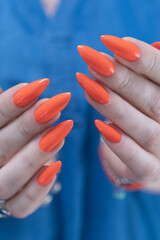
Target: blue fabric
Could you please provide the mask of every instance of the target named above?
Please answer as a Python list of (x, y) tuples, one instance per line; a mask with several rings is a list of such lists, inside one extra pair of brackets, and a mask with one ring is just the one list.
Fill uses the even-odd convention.
[(72, 98), (68, 106), (63, 112), (60, 120), (73, 119), (75, 123), (74, 128), (67, 138), (65, 145), (58, 156), (64, 164), (59, 179), (62, 184), (62, 191), (54, 197), (52, 204), (45, 208), (41, 208), (35, 213), (23, 220), (12, 219), (0, 220), (0, 239), (9, 240), (13, 239), (20, 240), (87, 240), (141, 240), (160, 239), (160, 196), (140, 192), (134, 193), (127, 193), (126, 199), (120, 201), (112, 197), (113, 188), (105, 176), (101, 168), (97, 154), (97, 148), (99, 140), (99, 134), (94, 125), (94, 119), (101, 116), (87, 104), (82, 90), (75, 79), (75, 72), (80, 71), (87, 74), (87, 67), (78, 55), (76, 48), (77, 44), (85, 44), (101, 51), (107, 51), (98, 37), (102, 34), (109, 34), (119, 36), (132, 36), (151, 43), (160, 39), (159, 27), (160, 19), (160, 0), (111, 0), (63, 0), (55, 17), (47, 18), (42, 8), (39, 0), (0, 0), (0, 85), (4, 90), (21, 82), (30, 82), (40, 78), (47, 77), (51, 79), (50, 86), (41, 97), (49, 97), (65, 91), (71, 91)]

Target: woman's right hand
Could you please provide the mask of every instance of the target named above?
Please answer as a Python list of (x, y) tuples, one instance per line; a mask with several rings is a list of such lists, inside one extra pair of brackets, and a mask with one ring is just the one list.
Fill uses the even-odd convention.
[(38, 96), (43, 92), (49, 83), (49, 79), (41, 79), (30, 84), (22, 83), (4, 92), (0, 96), (0, 200), (5, 200), (2, 208), (10, 212), (13, 217), (19, 218), (23, 218), (34, 212), (42, 203), (45, 197), (52, 187), (55, 180), (55, 177), (61, 166), (61, 162), (59, 161), (53, 163), (48, 167), (43, 165), (53, 158), (62, 147), (64, 143), (64, 139), (70, 131), (73, 125), (73, 121), (69, 120), (61, 123), (55, 127), (49, 128), (52, 124), (56, 122), (60, 116), (60, 113), (69, 102), (71, 94), (69, 93), (63, 93), (53, 97), (50, 99), (44, 99), (37, 101)]

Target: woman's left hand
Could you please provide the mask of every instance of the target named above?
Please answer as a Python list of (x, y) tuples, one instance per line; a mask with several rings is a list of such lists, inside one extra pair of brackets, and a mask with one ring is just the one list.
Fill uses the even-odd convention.
[(107, 164), (116, 177), (120, 178), (127, 179), (135, 183), (144, 183), (144, 187), (152, 190), (160, 191), (160, 54), (159, 50), (155, 48), (159, 46), (158, 44), (154, 47), (144, 42), (131, 38), (126, 38), (122, 39), (111, 36), (102, 36), (102, 41), (109, 49), (115, 53), (115, 59), (104, 53), (100, 53), (86, 46), (79, 46), (78, 49), (81, 56), (88, 65), (90, 74), (96, 79), (95, 81), (83, 74), (78, 73), (77, 78), (80, 84), (86, 92), (86, 99), (100, 114), (111, 121), (109, 125), (99, 120), (95, 121), (96, 126), (102, 134), (105, 144), (102, 149), (103, 155)]

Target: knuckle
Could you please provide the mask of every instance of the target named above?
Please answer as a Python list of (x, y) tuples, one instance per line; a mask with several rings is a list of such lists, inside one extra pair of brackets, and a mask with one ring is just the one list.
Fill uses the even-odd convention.
[(116, 119), (118, 123), (119, 122), (125, 122), (127, 118), (126, 113), (128, 110), (127, 106), (125, 105), (124, 104), (123, 108), (116, 108), (116, 109), (113, 113), (113, 119)]
[(150, 109), (151, 118), (152, 117), (155, 119), (160, 121), (160, 95), (158, 91), (152, 98)]
[(28, 156), (25, 160), (24, 158), (24, 168), (32, 172), (34, 170), (35, 172), (36, 168), (36, 167), (34, 159), (32, 157), (28, 158)]
[(151, 58), (146, 58), (146, 64), (145, 68), (147, 72), (152, 72), (156, 70), (154, 69), (159, 69), (160, 67), (160, 59), (159, 55), (155, 55), (154, 57), (150, 59)]
[(30, 130), (29, 129), (25, 124), (21, 118), (17, 121), (17, 122), (16, 126), (18, 131), (20, 135), (20, 136), (25, 137), (29, 137), (30, 139), (33, 135), (32, 131)]
[(11, 194), (8, 188), (4, 186), (0, 185), (0, 199), (1, 199), (5, 200), (10, 198), (11, 196)]
[(131, 71), (126, 68), (127, 69), (123, 69), (123, 70), (120, 75), (122, 75), (118, 78), (122, 80), (117, 84), (117, 88), (118, 92), (131, 91), (134, 86), (134, 75), (135, 74), (131, 73)]
[(5, 113), (1, 110), (0, 113), (0, 122), (2, 123), (6, 122), (8, 118)]
[(134, 161), (137, 157), (137, 150), (136, 149), (132, 152), (130, 152), (130, 154), (128, 158), (127, 159), (128, 162), (130, 162)]
[(145, 136), (143, 144), (144, 148), (147, 149), (151, 150), (155, 149), (155, 148), (157, 145), (159, 141), (159, 138), (160, 134), (158, 130), (157, 131), (155, 130), (151, 132), (150, 133), (148, 136)]
[(37, 201), (37, 196), (35, 196), (35, 195), (32, 191), (26, 190), (25, 193), (25, 198), (26, 198), (29, 205), (36, 201)]

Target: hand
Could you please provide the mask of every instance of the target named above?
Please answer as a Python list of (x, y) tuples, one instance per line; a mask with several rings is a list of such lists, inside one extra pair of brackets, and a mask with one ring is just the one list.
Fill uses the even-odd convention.
[(2, 207), (11, 213), (12, 216), (18, 218), (23, 218), (34, 212), (42, 203), (46, 195), (52, 187), (55, 181), (55, 177), (61, 166), (61, 162), (59, 161), (55, 162), (48, 167), (44, 165), (53, 158), (62, 147), (64, 143), (64, 139), (71, 129), (73, 124), (71, 120), (63, 122), (53, 128), (49, 128), (52, 124), (56, 122), (60, 116), (60, 111), (68, 104), (70, 97), (70, 93), (66, 93), (60, 94), (49, 99), (43, 99), (37, 102), (37, 97), (43, 92), (49, 83), (49, 79), (42, 79), (29, 84), (23, 83), (11, 88), (0, 95), (0, 168), (0, 199), (5, 201)]
[(111, 126), (99, 120), (95, 121), (97, 127), (103, 135), (104, 142), (106, 143), (106, 150), (103, 151), (107, 164), (116, 177), (125, 178), (136, 183), (144, 183), (150, 189), (152, 189), (152, 182), (154, 190), (160, 191), (160, 102), (160, 54), (159, 50), (141, 41), (131, 38), (122, 39), (110, 36), (102, 36), (103, 43), (111, 50), (115, 53), (115, 59), (104, 53), (100, 53), (86, 46), (79, 46), (78, 49), (81, 56), (89, 64), (89, 73), (97, 80), (95, 81), (83, 74), (78, 73), (77, 78), (80, 84), (86, 92), (86, 99), (97, 111), (112, 122)]

